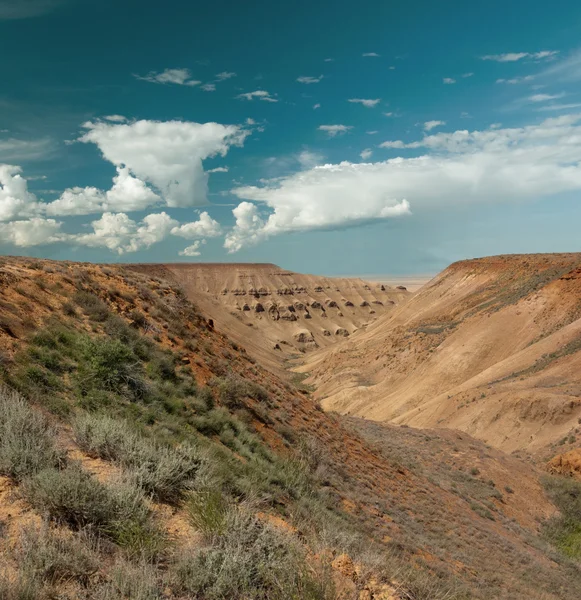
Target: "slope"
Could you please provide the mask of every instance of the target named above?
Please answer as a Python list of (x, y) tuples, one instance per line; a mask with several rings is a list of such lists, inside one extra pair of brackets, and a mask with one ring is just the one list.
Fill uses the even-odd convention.
[[(456, 598), (574, 600), (581, 586), (578, 570), (552, 552), (539, 538), (540, 523), (555, 514), (555, 506), (546, 498), (534, 467), (495, 450), (463, 434), (378, 427), (370, 432), (319, 409), (314, 399), (261, 367), (235, 342), (216, 330), (176, 285), (119, 267), (9, 258), (0, 265), (0, 333), (2, 378), (27, 398), (36, 414), (44, 414), (57, 434), (44, 435), (46, 446), (56, 442), (64, 455), (47, 469), (21, 479), (3, 465), (0, 482), (0, 520), (8, 542), (2, 546), (2, 563), (9, 566), (7, 585), (14, 585), (21, 526), (49, 513), (48, 531), (97, 554), (92, 568), (64, 569), (62, 563), (33, 572), (34, 584), (56, 586), (60, 598), (312, 598), (431, 600)], [(116, 471), (153, 495), (142, 502), (166, 541), (159, 547), (142, 510), (134, 529), (99, 512), (99, 521), (86, 530), (87, 511), (71, 513), (71, 497), (55, 492), (82, 483), (108, 501)], [(175, 454), (197, 472), (191, 481), (159, 479), (159, 470)], [(251, 514), (241, 519), (221, 521), (222, 502)], [(85, 546), (94, 534), (101, 537), (95, 548)], [(280, 570), (290, 560), (302, 571)], [(187, 446), (192, 445), (196, 462), (189, 463)], [(50, 484), (55, 486), (50, 496), (40, 494)], [(275, 594), (274, 581), (287, 586)], [(107, 445), (98, 439), (107, 432)]]
[(581, 372), (579, 368), (581, 341), (581, 254), (556, 254), (552, 255), (510, 255), (463, 261), (452, 265), (420, 290), (411, 300), (338, 347), (310, 355), (300, 370), (309, 373), (325, 408), (377, 420), (423, 427), (448, 427), (464, 431), (495, 446), (509, 451), (524, 449), (537, 452), (564, 438), (578, 435), (581, 416)]

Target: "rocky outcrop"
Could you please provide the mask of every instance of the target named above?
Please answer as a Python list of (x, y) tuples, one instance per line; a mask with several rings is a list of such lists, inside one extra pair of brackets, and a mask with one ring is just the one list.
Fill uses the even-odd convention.
[(309, 331), (305, 329), (301, 329), (303, 330), (299, 330), (293, 334), (293, 338), (299, 343), (314, 343), (315, 341), (313, 334)]
[(265, 312), (265, 310), (264, 306), (260, 303), (256, 303), (254, 309), (256, 313), (260, 313)]
[(347, 329), (339, 327), (335, 331), (335, 335), (339, 336), (343, 336), (345, 337), (349, 336), (349, 331), (348, 333)]
[(581, 480), (581, 448), (577, 448), (555, 457), (547, 464), (548, 471), (554, 474), (569, 476)]

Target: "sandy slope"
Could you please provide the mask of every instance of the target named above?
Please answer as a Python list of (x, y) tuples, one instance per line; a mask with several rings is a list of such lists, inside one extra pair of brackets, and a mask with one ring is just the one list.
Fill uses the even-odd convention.
[(200, 263), (180, 263), (159, 265), (134, 265), (130, 268), (171, 280), (183, 287), (189, 298), (198, 304), (205, 314), (213, 319), (216, 327), (244, 346), (253, 356), (272, 369), (280, 370), (284, 361), (298, 353), (331, 346), (348, 337), (391, 310), (410, 295), (407, 291), (355, 278), (332, 278), (294, 273), (272, 264)]
[(581, 409), (581, 254), (500, 256), (455, 263), (422, 288), (413, 298), (340, 346), (319, 351), (308, 356), (302, 371), (309, 372), (325, 408), (378, 420), (423, 427), (448, 427), (465, 431), (495, 446), (509, 451), (520, 449), (539, 450), (558, 440), (579, 433)]

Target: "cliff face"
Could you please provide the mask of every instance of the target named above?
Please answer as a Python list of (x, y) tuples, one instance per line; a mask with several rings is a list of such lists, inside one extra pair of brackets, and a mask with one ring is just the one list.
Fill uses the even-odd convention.
[(407, 299), (410, 295), (407, 291), (355, 278), (332, 278), (295, 273), (271, 264), (178, 263), (159, 265), (132, 265), (131, 268), (142, 273), (159, 275), (182, 286), (189, 298), (202, 308), (205, 314), (213, 319), (218, 329), (245, 346), (250, 353), (271, 369), (280, 371), (284, 361), (297, 354), (331, 346), (392, 311), (394, 307)]
[(423, 427), (445, 427), (459, 429), (505, 450), (525, 449), (538, 451), (565, 437), (577, 435), (581, 413), (581, 255), (577, 254), (498, 256), (455, 263), (432, 280), (407, 302), (337, 348), (326, 349), (309, 356), (301, 370), (309, 373), (325, 408), (377, 420)]

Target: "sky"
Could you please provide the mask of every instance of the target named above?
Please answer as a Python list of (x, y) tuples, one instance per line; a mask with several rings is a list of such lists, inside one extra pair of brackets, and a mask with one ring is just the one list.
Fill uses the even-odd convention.
[(0, 0), (0, 254), (99, 262), (271, 262), (296, 271), (325, 274), (434, 274), (455, 260), (500, 253), (581, 251), (581, 3), (571, 0), (517, 2), (446, 0), (411, 0), (404, 4), (379, 0), (275, 3), (216, 0), (210, 3), (169, 0)]

